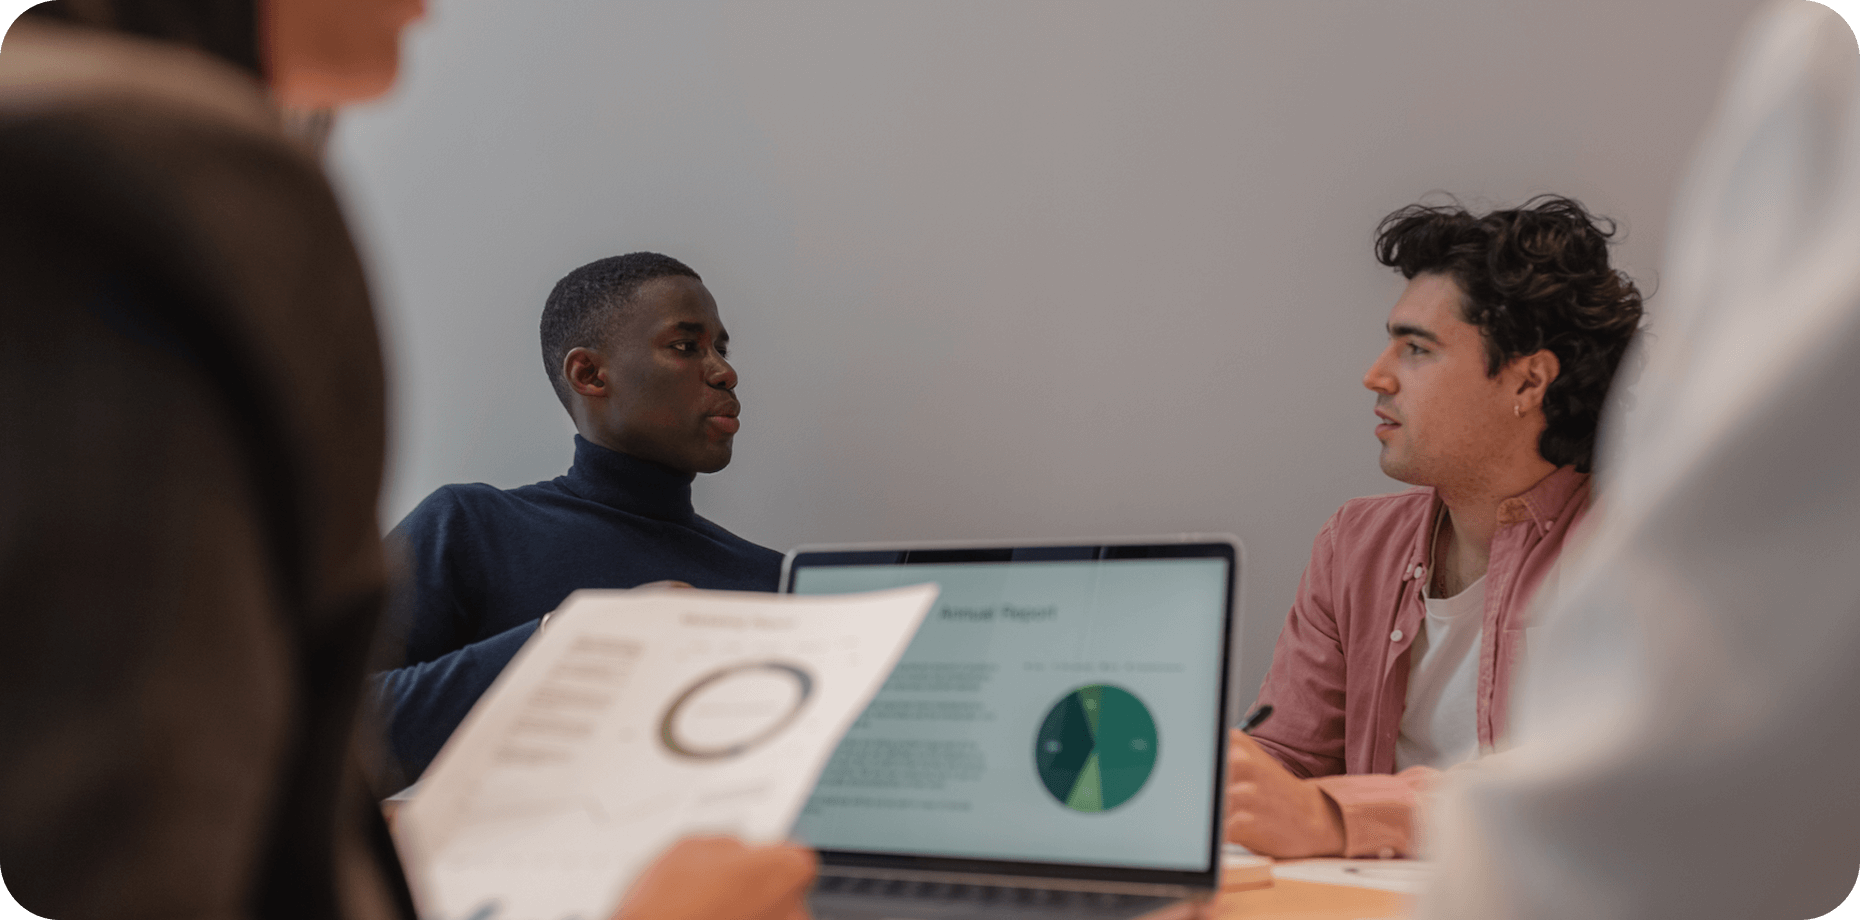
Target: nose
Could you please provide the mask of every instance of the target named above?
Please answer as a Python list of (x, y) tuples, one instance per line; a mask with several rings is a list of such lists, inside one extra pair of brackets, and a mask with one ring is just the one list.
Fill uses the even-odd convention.
[(1395, 394), (1397, 387), (1396, 380), (1391, 370), (1394, 359), (1395, 344), (1391, 343), (1370, 366), (1364, 376), (1362, 382), (1365, 387), (1379, 394), (1386, 395)]
[(706, 381), (709, 386), (727, 391), (733, 391), (738, 383), (738, 374), (730, 363), (722, 356), (712, 350), (710, 366), (707, 370)]

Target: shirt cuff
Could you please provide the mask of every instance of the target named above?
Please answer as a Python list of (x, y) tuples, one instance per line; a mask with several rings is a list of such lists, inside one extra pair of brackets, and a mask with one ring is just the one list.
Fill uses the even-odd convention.
[(1401, 777), (1383, 774), (1327, 775), (1312, 780), (1339, 808), (1343, 822), (1345, 842), (1343, 856), (1391, 858), (1411, 856), (1414, 814), (1418, 798), (1415, 788)]

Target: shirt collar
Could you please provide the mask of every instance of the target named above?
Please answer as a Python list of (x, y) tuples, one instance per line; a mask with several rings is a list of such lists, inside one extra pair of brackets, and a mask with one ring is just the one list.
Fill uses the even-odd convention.
[(690, 488), (696, 474), (678, 472), (659, 464), (605, 448), (575, 435), (575, 458), (571, 469), (556, 482), (575, 495), (619, 510), (663, 520), (686, 520), (695, 515)]
[(1547, 533), (1555, 522), (1556, 515), (1563, 512), (1570, 498), (1589, 478), (1588, 474), (1580, 473), (1572, 466), (1560, 466), (1525, 492), (1501, 502), (1497, 510), (1498, 521), (1501, 526), (1528, 522), (1536, 524), (1540, 531)]
[[(1573, 466), (1560, 466), (1524, 492), (1502, 501), (1497, 510), (1500, 527), (1526, 523), (1535, 524), (1540, 533), (1548, 533), (1556, 521), (1556, 515), (1564, 510), (1573, 496), (1590, 479), (1589, 474), (1578, 473)], [(1427, 555), (1432, 530), (1443, 507), (1436, 491), (1431, 487), (1422, 487), (1430, 499), (1430, 511), (1422, 520), (1403, 570), (1402, 581), (1424, 577), (1428, 564)]]

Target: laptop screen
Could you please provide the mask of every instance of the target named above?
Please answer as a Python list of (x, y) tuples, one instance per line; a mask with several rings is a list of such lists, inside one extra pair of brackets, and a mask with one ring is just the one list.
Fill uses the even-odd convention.
[(905, 858), (866, 864), (977, 870), (976, 860), (1013, 864), (1031, 875), (1062, 866), (1129, 869), (1131, 881), (1164, 873), (1212, 873), (1218, 842), (1217, 803), (1224, 736), (1228, 635), (1235, 555), (1231, 542), (914, 551), (798, 551), (789, 561), (785, 587), (796, 594), (848, 593), (935, 581), (942, 592), (887, 682), (835, 751), (796, 826), (796, 836), (833, 857), (860, 854)]

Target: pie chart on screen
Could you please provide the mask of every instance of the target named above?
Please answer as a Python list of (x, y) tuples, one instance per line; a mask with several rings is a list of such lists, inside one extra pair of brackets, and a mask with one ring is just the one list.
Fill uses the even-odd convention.
[(1083, 814), (1109, 811), (1129, 801), (1144, 787), (1154, 767), (1159, 746), (1156, 725), (1147, 707), (1131, 692), (1111, 684), (1091, 684), (1071, 690), (1050, 708), (1035, 739), (1035, 766), (1044, 787), (1060, 804)]

